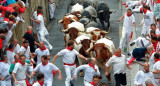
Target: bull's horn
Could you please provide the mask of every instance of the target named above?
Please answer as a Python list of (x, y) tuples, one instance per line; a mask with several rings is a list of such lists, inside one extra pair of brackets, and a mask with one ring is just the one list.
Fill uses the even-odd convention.
[(105, 38), (106, 38), (110, 40), (113, 38), (111, 38), (106, 36)]
[(94, 46), (90, 47), (90, 48), (86, 50), (86, 54), (87, 52), (89, 55), (90, 52), (93, 47)]
[(83, 16), (83, 18), (86, 18), (86, 16)]
[(76, 15), (80, 18), (82, 16), (79, 14)]
[(86, 34), (90, 34), (92, 32), (85, 32)]
[(102, 33), (107, 34), (110, 32), (102, 31)]
[(68, 31), (68, 29), (64, 29), (66, 30), (61, 30), (61, 32), (65, 32), (64, 33)]
[(85, 22), (84, 25), (87, 25), (89, 23)]
[(58, 20), (58, 23), (62, 23), (63, 21), (64, 20), (60, 20), (59, 22)]
[(92, 40), (91, 41), (91, 42), (96, 43), (96, 41)]
[(78, 42), (76, 40), (75, 42), (78, 46), (80, 43), (76, 43)]
[(104, 10), (101, 10), (97, 13), (101, 13), (105, 11)]
[(76, 20), (71, 18), (72, 21), (76, 22)]

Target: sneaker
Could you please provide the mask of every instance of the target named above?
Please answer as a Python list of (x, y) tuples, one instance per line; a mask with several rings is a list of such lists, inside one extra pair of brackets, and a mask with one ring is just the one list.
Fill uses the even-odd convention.
[(51, 50), (54, 48), (51, 46), (48, 48)]

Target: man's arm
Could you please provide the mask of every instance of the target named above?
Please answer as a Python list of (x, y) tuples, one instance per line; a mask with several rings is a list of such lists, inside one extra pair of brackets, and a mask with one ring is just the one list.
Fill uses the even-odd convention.
[(18, 83), (15, 77), (15, 73), (12, 72), (12, 76), (15, 82), (15, 84), (19, 84)]
[(80, 54), (78, 54), (78, 57), (83, 58), (81, 59), (87, 60), (87, 58)]
[(156, 70), (151, 72), (154, 74), (160, 74), (160, 70)]
[(52, 63), (54, 63), (57, 58), (58, 58), (58, 54), (56, 54), (53, 59)]
[(58, 70), (59, 76), (57, 78), (60, 80), (62, 80), (61, 70), (59, 68)]
[(77, 75), (80, 70), (84, 70), (85, 69), (85, 65), (83, 65), (79, 66), (79, 67), (75, 69), (73, 78), (76, 79), (77, 77)]
[(41, 21), (40, 20), (36, 20), (31, 17), (31, 20), (36, 23), (40, 24)]
[(0, 74), (0, 80), (4, 81), (5, 79), (1, 77), (1, 72)]
[(113, 62), (112, 56), (108, 61), (105, 66), (105, 72), (106, 70), (105, 75), (108, 76), (109, 74), (108, 69), (109, 71), (109, 67)]
[(48, 0), (51, 5), (53, 3), (52, 0)]
[(118, 21), (118, 22), (122, 22), (121, 21), (124, 17), (124, 15), (120, 17)]

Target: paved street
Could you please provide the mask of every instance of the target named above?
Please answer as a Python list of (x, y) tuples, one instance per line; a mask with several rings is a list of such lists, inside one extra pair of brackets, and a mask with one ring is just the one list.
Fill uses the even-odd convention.
[[(57, 20), (58, 21), (63, 18), (63, 17), (67, 12), (68, 5), (70, 1), (71, 0), (60, 0), (59, 6), (56, 8), (55, 15), (56, 20), (54, 20), (48, 24), (50, 36), (50, 42), (53, 46), (53, 50), (51, 51), (51, 55), (52, 59), (50, 60), (52, 60), (54, 55), (59, 51), (64, 48), (65, 48), (64, 46), (63, 33), (60, 32), (59, 28), (62, 27), (61, 24), (57, 24)], [(116, 48), (120, 47), (119, 46), (119, 42), (121, 35), (121, 30), (122, 22), (120, 23), (117, 21), (120, 16), (121, 18), (122, 13), (124, 13), (126, 11), (124, 7), (121, 6), (121, 3), (126, 1), (124, 0), (106, 0), (111, 10), (113, 10), (117, 12), (111, 14), (111, 20), (110, 18), (111, 24), (111, 29), (110, 34), (106, 35), (114, 39), (111, 40), (114, 42)], [(56, 77), (53, 82), (57, 82), (53, 84), (55, 85), (53, 86), (65, 86), (65, 77), (66, 79), (65, 72), (63, 67), (62, 58), (60, 57), (56, 60), (55, 65), (57, 65), (62, 71), (62, 77), (63, 77), (62, 81), (59, 81)], [(132, 65), (133, 71), (127, 70), (127, 86), (134, 86), (133, 83), (133, 79), (135, 74), (139, 69), (139, 65), (133, 64), (135, 65)], [(112, 81), (110, 82), (109, 83), (105, 77), (104, 70), (100, 68), (101, 74), (103, 77), (104, 78), (100, 81), (107, 83), (107, 86), (114, 86), (115, 84), (114, 78), (112, 74)], [(76, 83), (75, 86), (84, 86), (83, 83), (83, 77), (78, 77), (75, 83)], [(133, 32), (136, 33), (133, 39), (137, 38), (136, 37), (136, 35), (140, 35), (140, 29), (136, 30)], [(140, 15), (136, 14), (135, 13), (136, 21), (137, 22), (139, 22), (139, 19), (138, 19)], [(137, 24), (137, 28), (139, 28), (138, 25), (140, 24)], [(133, 49), (133, 47), (129, 49)]]

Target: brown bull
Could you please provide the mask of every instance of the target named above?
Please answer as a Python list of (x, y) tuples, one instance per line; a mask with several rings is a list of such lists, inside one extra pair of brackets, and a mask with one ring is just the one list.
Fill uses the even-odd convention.
[[(109, 60), (112, 55), (112, 53), (110, 51), (108, 46), (107, 46), (103, 43), (98, 43), (94, 45), (94, 46), (87, 50), (88, 54), (90, 51), (94, 51), (95, 53), (95, 57), (100, 64), (102, 64), (103, 67), (108, 60)], [(111, 80), (111, 78), (110, 74), (107, 76), (108, 80)]]
[(89, 56), (86, 52), (90, 47), (91, 41), (90, 39), (85, 39), (81, 41), (82, 47), (80, 48), (79, 53), (86, 57), (90, 57)]
[[(75, 21), (79, 22), (79, 19), (75, 16), (71, 18), (71, 17), (64, 16), (62, 20), (59, 21), (59, 23), (62, 23), (64, 29), (68, 29), (68, 24), (69, 24)], [(68, 16), (69, 16), (69, 15), (68, 14)]]

